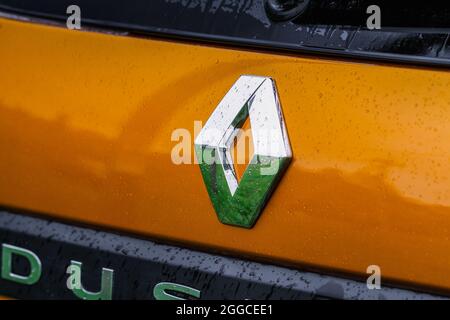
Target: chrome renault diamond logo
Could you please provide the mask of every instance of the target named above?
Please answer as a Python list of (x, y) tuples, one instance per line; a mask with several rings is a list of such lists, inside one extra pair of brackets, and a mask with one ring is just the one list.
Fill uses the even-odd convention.
[[(291, 159), (292, 154), (284, 122), (274, 81), (269, 77), (249, 76), (241, 76), (235, 83), (216, 108), (195, 140), (195, 150), (206, 187), (215, 210), (219, 219), (222, 223), (249, 228), (253, 226), (268, 199)], [(230, 152), (235, 138), (240, 128), (249, 116), (253, 141), (254, 154), (239, 183), (233, 164), (233, 160)]]

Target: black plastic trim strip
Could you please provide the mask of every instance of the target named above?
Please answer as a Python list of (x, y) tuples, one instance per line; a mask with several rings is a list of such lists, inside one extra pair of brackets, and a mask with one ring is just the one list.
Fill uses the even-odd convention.
[(209, 0), (199, 1), (136, 0), (130, 1), (106, 0), (39, 0), (0, 0), (0, 9), (4, 11), (65, 22), (67, 17), (66, 8), (74, 3), (82, 8), (82, 25), (112, 28), (134, 33), (141, 33), (158, 36), (272, 50), (278, 50), (294, 53), (310, 54), (388, 62), (405, 63), (445, 67), (450, 67), (450, 48), (447, 40), (450, 30), (443, 22), (437, 27), (426, 28), (384, 27), (380, 30), (371, 31), (356, 25), (322, 24), (320, 19), (313, 19), (306, 23), (295, 21), (277, 23), (272, 21), (267, 17), (261, 0), (250, 1), (246, 0), (228, 1)]
[[(76, 299), (74, 295), (66, 286), (67, 275), (66, 269), (72, 259), (83, 263), (82, 284), (88, 290), (94, 291), (100, 285), (100, 271), (102, 267), (114, 270), (113, 299), (153, 299), (152, 289), (159, 282), (167, 281), (191, 287), (201, 291), (201, 299), (308, 299), (321, 298), (344, 299), (439, 299), (443, 297), (400, 289), (383, 287), (379, 290), (369, 290), (365, 283), (270, 265), (241, 260), (162, 244), (107, 232), (94, 230), (15, 213), (0, 211), (0, 247), (6, 244), (22, 247), (33, 252), (40, 258), (42, 265), (42, 277), (35, 285), (26, 285), (0, 279), (0, 295), (24, 299)], [(19, 274), (26, 274), (27, 264), (17, 260), (14, 271)]]

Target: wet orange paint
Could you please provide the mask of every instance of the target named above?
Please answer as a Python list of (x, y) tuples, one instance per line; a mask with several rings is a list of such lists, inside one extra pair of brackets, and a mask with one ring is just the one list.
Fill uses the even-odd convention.
[(250, 122), (250, 118), (247, 118), (242, 126), (234, 140), (233, 145), (231, 149), (231, 154), (236, 175), (238, 182), (242, 177), (254, 154), (253, 139)]
[[(368, 265), (379, 264), (384, 279), (392, 282), (450, 290), (450, 117), (450, 75), (448, 71), (325, 60), (236, 50), (152, 39), (126, 37), (79, 31), (0, 19), (0, 148), (0, 201), (2, 205), (28, 209), (58, 217), (205, 248), (333, 273), (344, 273), (363, 278)], [(276, 81), (294, 157), (290, 166), (254, 228), (250, 230), (222, 225), (216, 217), (204, 186), (198, 166), (193, 164), (173, 165), (170, 151), (176, 143), (170, 139), (175, 128), (185, 128), (193, 133), (194, 120), (205, 121), (234, 82), (242, 74), (269, 76)]]

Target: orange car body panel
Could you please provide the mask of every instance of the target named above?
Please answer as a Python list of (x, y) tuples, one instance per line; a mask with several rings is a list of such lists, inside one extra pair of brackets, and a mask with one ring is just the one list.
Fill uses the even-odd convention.
[[(91, 32), (69, 31), (64, 28), (0, 19), (0, 148), (0, 205), (26, 209), (69, 220), (257, 259), (364, 278), (369, 265), (380, 265), (383, 279), (392, 282), (450, 291), (450, 85), (450, 72), (443, 70), (362, 63), (286, 55)], [(194, 121), (206, 121), (220, 100), (239, 76), (244, 74), (271, 76), (276, 82), (293, 153), (293, 161), (254, 227), (249, 230), (221, 224), (214, 213), (197, 164), (174, 164), (171, 159), (172, 148), (180, 142), (171, 140), (174, 129), (186, 128), (194, 137)], [(193, 145), (193, 139), (183, 142)]]

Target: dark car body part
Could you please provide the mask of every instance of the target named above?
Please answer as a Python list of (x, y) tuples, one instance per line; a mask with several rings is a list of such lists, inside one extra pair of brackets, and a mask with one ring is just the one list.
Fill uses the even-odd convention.
[[(0, 278), (0, 294), (20, 299), (77, 299), (67, 285), (67, 268), (73, 260), (83, 264), (82, 284), (87, 290), (94, 291), (99, 289), (102, 268), (107, 268), (114, 271), (113, 299), (153, 299), (154, 286), (162, 282), (168, 282), (200, 290), (200, 299), (310, 299), (321, 298), (344, 299), (435, 299), (440, 297), (406, 290), (383, 287), (378, 290), (368, 290), (366, 283), (232, 258), (201, 252), (111, 233), (75, 226), (53, 221), (5, 211), (0, 211), (0, 244), (22, 248), (32, 252), (40, 259), (42, 266), (42, 273), (39, 281), (32, 285), (22, 284)], [(29, 267), (25, 259), (16, 259), (12, 268), (16, 274), (27, 274)]]
[[(69, 17), (65, 10), (71, 5), (80, 5), (82, 26), (90, 25), (125, 30), (130, 32), (200, 41), (204, 41), (274, 50), (285, 50), (297, 53), (320, 54), (351, 58), (366, 59), (450, 67), (450, 48), (448, 42), (450, 28), (450, 13), (443, 3), (434, 1), (420, 4), (408, 1), (326, 1), (312, 1), (306, 14), (297, 19), (282, 22), (274, 21), (267, 14), (263, 0), (220, 1), (216, 0), (193, 1), (139, 0), (128, 1), (110, 0), (36, 0), (0, 0), (0, 9), (9, 12), (64, 21)], [(365, 25), (368, 15), (365, 10), (367, 6), (375, 3), (381, 6), (382, 18), (380, 30), (368, 30)]]

